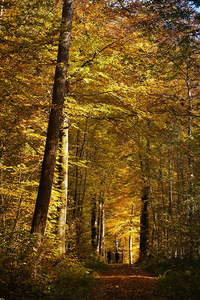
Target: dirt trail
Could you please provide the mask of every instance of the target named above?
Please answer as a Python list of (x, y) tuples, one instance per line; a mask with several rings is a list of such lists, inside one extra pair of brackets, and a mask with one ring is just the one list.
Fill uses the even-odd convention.
[(150, 300), (166, 300), (159, 290), (158, 283), (158, 278), (152, 274), (145, 271), (141, 268), (135, 265), (111, 264), (106, 272), (97, 278), (97, 284), (94, 289), (87, 298), (87, 300)]

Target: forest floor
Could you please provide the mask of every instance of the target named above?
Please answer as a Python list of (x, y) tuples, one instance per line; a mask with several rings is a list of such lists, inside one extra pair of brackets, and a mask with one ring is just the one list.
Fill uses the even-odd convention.
[(101, 275), (97, 277), (97, 284), (88, 296), (86, 300), (150, 300), (163, 300), (167, 299), (162, 295), (162, 293), (159, 288), (158, 282), (158, 278), (152, 274), (144, 270), (140, 267), (136, 265), (118, 264), (110, 264), (105, 272)]

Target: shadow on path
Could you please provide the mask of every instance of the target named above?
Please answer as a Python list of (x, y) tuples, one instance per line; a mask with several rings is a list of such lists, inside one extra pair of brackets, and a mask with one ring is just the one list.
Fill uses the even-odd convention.
[(145, 271), (141, 268), (135, 265), (115, 264), (111, 264), (106, 272), (97, 278), (97, 284), (93, 290), (86, 299), (89, 300), (150, 300), (165, 300), (166, 298), (160, 293), (158, 285), (158, 278), (152, 274)]

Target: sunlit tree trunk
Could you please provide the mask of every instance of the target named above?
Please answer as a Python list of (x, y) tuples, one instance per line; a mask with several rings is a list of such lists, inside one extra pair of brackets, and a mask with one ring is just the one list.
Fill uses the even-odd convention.
[(53, 92), (52, 105), (49, 118), (46, 143), (42, 167), (41, 176), (38, 192), (31, 229), (31, 233), (38, 233), (37, 248), (37, 252), (35, 258), (32, 275), (36, 278), (37, 270), (37, 265), (39, 258), (41, 249), (40, 245), (45, 231), (47, 217), (51, 193), (53, 181), (59, 139), (59, 135), (62, 119), (63, 107), (66, 91), (66, 82), (68, 65), (69, 49), (71, 34), (71, 29), (73, 10), (73, 0), (64, 0), (63, 3), (61, 30), (58, 51), (57, 66), (56, 66), (54, 83)]
[(2, 18), (4, 10), (4, 6), (3, 3), (4, 5), (4, 0), (1, 1), (0, 10), (0, 20)]
[(131, 215), (130, 219), (129, 238), (129, 264), (133, 264), (133, 253), (132, 249), (133, 239), (132, 235), (133, 233), (132, 234), (133, 228), (133, 221), (134, 211), (134, 207), (132, 204)]
[(101, 246), (102, 230), (102, 202), (101, 200), (99, 201), (98, 214), (97, 230), (97, 253), (100, 254), (101, 254)]
[(101, 254), (104, 259), (105, 257), (105, 209), (103, 205), (102, 210), (102, 231), (101, 246)]
[(61, 190), (60, 193), (61, 205), (59, 213), (58, 227), (59, 247), (59, 251), (61, 255), (64, 255), (66, 251), (65, 247), (66, 239), (66, 225), (67, 211), (68, 189), (68, 146), (69, 148), (68, 133), (69, 129), (67, 117), (65, 116), (64, 118), (63, 127), (61, 131), (61, 136), (60, 140), (61, 142), (61, 146), (60, 177), (61, 181), (60, 186)]
[(32, 223), (31, 233), (37, 233), (43, 237), (45, 230), (48, 210), (50, 199), (54, 173), (57, 151), (59, 139), (59, 133), (62, 120), (62, 113), (66, 90), (66, 80), (68, 64), (69, 50), (70, 41), (71, 33), (71, 27), (73, 11), (73, 0), (64, 0), (63, 4), (62, 21), (57, 63), (55, 74), (54, 86), (53, 91), (52, 107), (50, 112), (46, 143), (42, 167), (40, 183), (36, 203), (35, 210)]

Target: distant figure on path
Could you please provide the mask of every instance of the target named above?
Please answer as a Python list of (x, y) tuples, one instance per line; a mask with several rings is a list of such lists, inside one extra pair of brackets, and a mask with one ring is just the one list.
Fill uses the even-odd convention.
[(107, 254), (107, 260), (110, 265), (111, 262), (111, 251), (108, 251)]
[(116, 252), (115, 255), (115, 259), (117, 264), (119, 261), (119, 252)]

